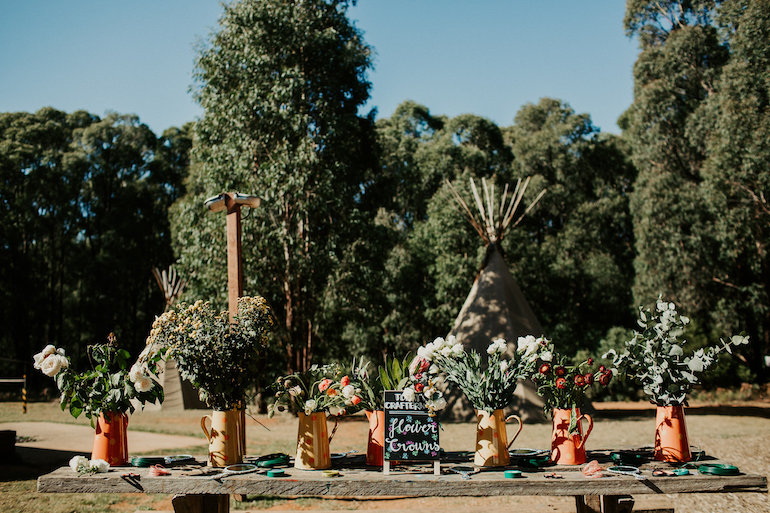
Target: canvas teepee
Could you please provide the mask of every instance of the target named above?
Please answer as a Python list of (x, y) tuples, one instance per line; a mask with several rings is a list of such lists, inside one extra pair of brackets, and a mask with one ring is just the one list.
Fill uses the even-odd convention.
[[(159, 377), (164, 390), (164, 400), (160, 408), (166, 410), (201, 409), (207, 408), (206, 404), (199, 399), (197, 392), (189, 382), (180, 377), (175, 360), (169, 359), (163, 363), (164, 367)], [(157, 283), (164, 295), (165, 301), (165, 311), (169, 310), (181, 295), (186, 283), (171, 265), (168, 270), (161, 271), (154, 267), (152, 271)]]
[[(544, 194), (544, 189), (514, 222), (518, 208), (529, 183), (529, 178), (523, 181), (519, 179), (507, 203), (510, 188), (506, 184), (500, 203), (496, 205), (494, 185), (490, 185), (482, 178), (483, 200), (472, 178), (470, 184), (478, 215), (474, 215), (472, 209), (451, 184), (447, 182), (463, 212), (488, 248), (483, 263), (468, 296), (457, 317), (450, 333), (468, 349), (473, 349), (483, 355), (492, 340), (503, 337), (509, 344), (509, 351), (513, 351), (518, 337), (529, 335), (539, 336), (543, 334), (543, 330), (503, 258), (499, 244), (506, 232), (512, 230), (535, 205)], [(516, 401), (509, 408), (525, 420), (544, 420), (543, 403), (531, 382), (521, 382), (516, 391)], [(445, 414), (455, 420), (470, 420), (474, 415), (474, 410), (463, 394), (449, 392), (447, 399), (449, 403)]]

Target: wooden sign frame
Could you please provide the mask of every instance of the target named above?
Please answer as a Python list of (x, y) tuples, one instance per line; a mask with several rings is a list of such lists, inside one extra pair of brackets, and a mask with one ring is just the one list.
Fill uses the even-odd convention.
[(391, 461), (414, 463), (433, 463), (433, 475), (440, 475), (440, 459), (439, 426), (435, 417), (431, 416), (424, 402), (419, 397), (412, 401), (406, 401), (402, 396), (403, 391), (391, 390), (385, 390), (384, 395), (385, 427), (385, 437), (383, 475), (389, 475), (391, 471)]

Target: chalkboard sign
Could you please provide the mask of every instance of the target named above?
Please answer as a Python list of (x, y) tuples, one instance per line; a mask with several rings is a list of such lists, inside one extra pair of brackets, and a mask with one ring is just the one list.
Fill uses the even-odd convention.
[(386, 462), (390, 460), (423, 462), (428, 461), (436, 461), (440, 459), (439, 426), (435, 417), (430, 416), (425, 403), (418, 398), (414, 401), (406, 401), (402, 396), (402, 391), (384, 391), (385, 437), (384, 458)]

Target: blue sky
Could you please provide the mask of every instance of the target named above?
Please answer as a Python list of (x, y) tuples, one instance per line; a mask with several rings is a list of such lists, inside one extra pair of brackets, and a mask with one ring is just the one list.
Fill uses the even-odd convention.
[[(474, 113), (491, 119), (501, 125), (510, 125), (520, 106), (548, 96), (565, 100), (578, 112), (587, 112), (603, 131), (617, 132), (616, 119), (632, 102), (632, 67), (638, 53), (637, 43), (625, 37), (622, 26), (624, 3), (620, 0), (562, 1), (552, 0), (360, 0), (349, 14), (375, 51), (374, 68), (369, 74), (373, 96), (366, 108), (377, 107), (379, 117), (389, 117), (399, 103), (409, 98), (427, 106), (435, 114)], [(108, 111), (136, 114), (158, 134), (168, 127), (195, 119), (202, 113), (189, 94), (196, 43), (215, 29), (222, 8), (215, 0), (26, 0), (3, 2), (0, 11), (0, 111), (33, 111), (48, 105), (67, 111), (85, 109), (101, 116)]]

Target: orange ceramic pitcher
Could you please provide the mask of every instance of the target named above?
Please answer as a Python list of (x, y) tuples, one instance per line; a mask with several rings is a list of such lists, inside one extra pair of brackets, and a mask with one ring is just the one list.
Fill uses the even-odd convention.
[[(474, 457), (474, 465), (485, 467), (507, 466), (510, 461), (509, 448), (518, 436), (523, 427), (522, 419), (516, 415), (505, 417), (501, 409), (497, 409), (490, 414), (483, 410), (476, 410), (477, 420), (476, 445)], [(506, 422), (512, 419), (518, 420), (518, 429), (509, 443), (507, 439)]]
[[(593, 428), (593, 421), (589, 414), (581, 414), (579, 409), (576, 409), (577, 421), (577, 432), (571, 435), (569, 433), (569, 429), (571, 413), (572, 409), (563, 409), (555, 408), (553, 411), (553, 427), (551, 460), (556, 464), (575, 465), (579, 465), (586, 462), (586, 458), (585, 443)], [(584, 418), (588, 420), (588, 428), (584, 435), (581, 422)]]
[(326, 412), (315, 412), (308, 414), (298, 412), (299, 422), (297, 440), (297, 449), (294, 466), (298, 469), (327, 469), (331, 467), (331, 461), (329, 445), (334, 435), (329, 436), (326, 421)]
[(658, 460), (669, 462), (686, 462), (691, 460), (691, 455), (685, 422), (684, 409), (683, 405), (671, 405), (669, 406), (658, 406), (656, 413), (656, 424), (654, 458)]
[(369, 422), (369, 428), (366, 461), (367, 465), (374, 466), (383, 466), (384, 462), (384, 426), (385, 422), (384, 415), (384, 411), (380, 410), (372, 411), (368, 409), (365, 413)]
[[(241, 410), (236, 409), (222, 411), (214, 410), (211, 416), (206, 415), (201, 418), (201, 427), (209, 443), (208, 465), (214, 467), (223, 467), (241, 462), (245, 453), (243, 428)], [(209, 431), (205, 426), (208, 419), (212, 425)]]
[(127, 430), (128, 416), (124, 413), (113, 413), (108, 412), (100, 414), (97, 420), (96, 429), (91, 459), (101, 459), (108, 462), (112, 466), (123, 466), (127, 464), (128, 457), (127, 442)]

